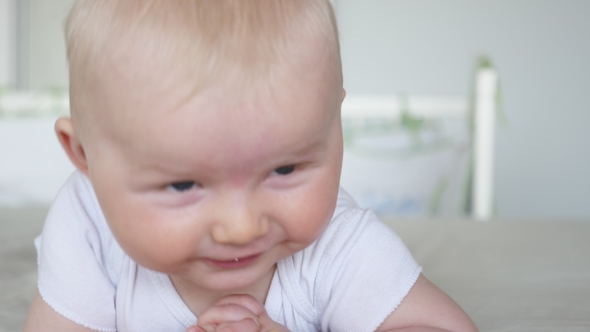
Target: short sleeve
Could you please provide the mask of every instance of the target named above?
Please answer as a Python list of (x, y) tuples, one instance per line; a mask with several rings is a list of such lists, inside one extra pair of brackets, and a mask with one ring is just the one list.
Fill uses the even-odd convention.
[(88, 180), (81, 173), (74, 173), (59, 193), (48, 214), (42, 234), (36, 239), (35, 243), (38, 253), (38, 266), (39, 270), (38, 287), (43, 300), (58, 313), (78, 324), (99, 331), (116, 331), (115, 298), (115, 288), (107, 258), (104, 238), (101, 231), (108, 227), (100, 222), (100, 215), (97, 211), (98, 207)]
[(421, 269), (399, 237), (377, 219), (372, 212), (356, 208), (345, 211), (339, 217), (338, 227), (332, 231), (336, 234), (327, 246), (318, 277), (318, 284), (316, 289), (317, 301), (322, 307), (321, 324), (323, 331), (375, 331), (403, 300), (420, 275)]

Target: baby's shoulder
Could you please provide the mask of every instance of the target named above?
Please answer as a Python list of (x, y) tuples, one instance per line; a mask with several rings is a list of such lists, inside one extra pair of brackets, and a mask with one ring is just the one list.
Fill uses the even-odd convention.
[(333, 218), (316, 241), (303, 250), (278, 262), (276, 283), (272, 284), (268, 299), (282, 300), (280, 308), (294, 308), (291, 314), (326, 330), (336, 326), (333, 330), (350, 330), (349, 326), (371, 326), (375, 328), (402, 300), (416, 280), (421, 270), (402, 241), (369, 210), (360, 208), (345, 191), (341, 189)]
[(82, 172), (76, 171), (68, 179), (57, 195), (47, 215), (43, 231), (37, 241), (42, 257), (50, 259), (52, 254), (67, 251), (77, 259), (72, 261), (98, 260), (111, 278), (115, 279), (115, 266), (120, 265), (116, 263), (123, 258), (124, 254), (112, 234), (100, 207), (89, 179)]
[[(361, 208), (347, 192), (342, 188), (340, 188), (336, 206), (333, 216), (325, 229), (317, 240), (309, 247), (306, 250), (318, 251), (318, 247), (330, 254), (335, 253), (342, 254), (343, 251), (354, 250), (363, 250), (365, 242), (370, 242), (373, 237), (384, 232), (393, 234), (389, 228), (382, 224), (373, 212), (368, 209)], [(399, 239), (391, 239), (396, 241)]]
[[(382, 264), (387, 263), (403, 265), (408, 261), (413, 269), (417, 266), (406, 246), (396, 234), (379, 220), (371, 210), (359, 207), (350, 195), (341, 189), (339, 193), (337, 204), (333, 217), (316, 241), (303, 250), (279, 262), (278, 271), (285, 275), (293, 275), (293, 277), (287, 277), (291, 282), (311, 288), (304, 290), (310, 294), (316, 294), (318, 287), (326, 288), (332, 287), (339, 274), (354, 271), (363, 266), (371, 273), (379, 273)], [(304, 280), (314, 280), (313, 287), (307, 284)]]

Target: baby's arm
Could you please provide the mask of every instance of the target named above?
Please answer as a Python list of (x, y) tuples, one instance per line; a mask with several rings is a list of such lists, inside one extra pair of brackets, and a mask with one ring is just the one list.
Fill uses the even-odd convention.
[(31, 306), (23, 331), (26, 332), (49, 331), (64, 332), (91, 332), (94, 331), (90, 329), (77, 324), (64, 317), (56, 312), (43, 300), (38, 291), (31, 305)]
[(408, 332), (412, 331), (416, 332), (421, 331), (441, 331), (470, 332), (477, 331), (477, 328), (463, 310), (447, 295), (421, 274), (416, 282), (399, 306), (394, 311), (382, 324), (377, 330), (378, 332), (385, 331), (404, 331)]

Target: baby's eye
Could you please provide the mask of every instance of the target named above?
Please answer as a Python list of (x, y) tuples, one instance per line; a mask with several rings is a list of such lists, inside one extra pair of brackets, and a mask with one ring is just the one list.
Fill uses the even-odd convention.
[(183, 181), (181, 182), (176, 182), (169, 185), (168, 185), (166, 189), (177, 192), (182, 192), (187, 191), (193, 188), (196, 184), (194, 181)]
[(290, 165), (286, 166), (283, 166), (278, 168), (274, 170), (275, 173), (281, 175), (287, 175), (291, 173), (295, 170), (295, 165)]

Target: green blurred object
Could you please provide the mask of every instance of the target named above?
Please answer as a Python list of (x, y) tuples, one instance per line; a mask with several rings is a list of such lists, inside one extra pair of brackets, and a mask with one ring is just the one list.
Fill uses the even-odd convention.
[(69, 96), (67, 87), (56, 87), (58, 86), (32, 91), (21, 91), (6, 87), (0, 88), (0, 116), (5, 117), (27, 117), (65, 115), (69, 115)]

